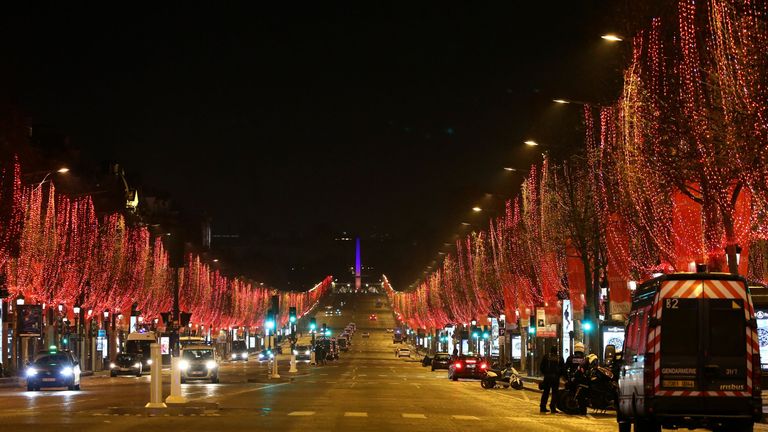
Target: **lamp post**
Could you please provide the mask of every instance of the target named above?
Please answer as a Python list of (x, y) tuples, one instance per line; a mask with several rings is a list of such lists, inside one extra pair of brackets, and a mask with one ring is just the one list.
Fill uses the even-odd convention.
[(83, 344), (81, 338), (81, 328), (80, 323), (81, 325), (80, 314), (81, 310), (80, 306), (73, 306), (73, 312), (75, 316), (76, 347), (74, 351), (77, 353), (78, 359), (81, 365), (83, 364), (83, 357), (82, 350)]

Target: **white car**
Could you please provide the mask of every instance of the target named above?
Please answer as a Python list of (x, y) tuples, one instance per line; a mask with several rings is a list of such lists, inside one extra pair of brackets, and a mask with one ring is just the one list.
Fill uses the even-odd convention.
[(411, 356), (411, 352), (409, 348), (399, 348), (397, 351), (397, 357), (399, 358), (406, 357), (410, 358)]
[(368, 338), (370, 337), (370, 333), (368, 332), (363, 332), (362, 335), (363, 338)]

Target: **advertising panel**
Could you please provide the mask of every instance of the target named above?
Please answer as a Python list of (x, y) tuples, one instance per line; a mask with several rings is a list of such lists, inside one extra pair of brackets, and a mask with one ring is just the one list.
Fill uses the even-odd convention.
[(171, 339), (167, 336), (161, 336), (160, 339), (161, 353), (162, 355), (166, 355), (170, 354), (170, 343), (169, 339)]
[(566, 300), (562, 300), (562, 349), (562, 355), (563, 359), (567, 359), (571, 353), (571, 348), (570, 344), (571, 340), (570, 336), (570, 332), (574, 330), (573, 317), (570, 300), (564, 299)]
[(610, 344), (614, 345), (616, 347), (616, 351), (623, 351), (624, 335), (624, 328), (616, 326), (604, 326), (603, 329), (603, 343), (602, 352), (605, 352), (605, 347)]
[(768, 369), (768, 310), (755, 310), (755, 314), (758, 328), (758, 335), (761, 363), (761, 369)]
[(18, 305), (16, 310), (18, 318), (18, 336), (27, 337), (42, 337), (43, 317), (42, 305)]
[(521, 344), (522, 344), (520, 335), (514, 335), (511, 339), (512, 346), (511, 348), (512, 358), (518, 360), (521, 358), (522, 353)]

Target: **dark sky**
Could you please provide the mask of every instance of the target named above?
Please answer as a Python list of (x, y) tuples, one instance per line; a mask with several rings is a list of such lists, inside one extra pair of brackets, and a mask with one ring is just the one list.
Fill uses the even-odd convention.
[(342, 231), (362, 235), (373, 277), (384, 272), (401, 287), (412, 282), (465, 220), (483, 227), (488, 214), (472, 216), (469, 209), (488, 193), (512, 196), (521, 177), (504, 173), (502, 166), (525, 167), (541, 156), (520, 143), (534, 132), (543, 137), (574, 126), (552, 114), (550, 99), (557, 96), (585, 100), (600, 99), (618, 76), (616, 55), (600, 41), (611, 13), (610, 2), (576, 0), (556, 2), (469, 2), (459, 7), (450, 2), (240, 2), (248, 8), (194, 1), (165, 7), (150, 2), (93, 7), (64, 5), (2, 12), (0, 55), (4, 82), (35, 121), (59, 127), (93, 161), (118, 160), (126, 167), (129, 178), (168, 192), (188, 215), (207, 213), (214, 219), (214, 233), (241, 233), (246, 252), (237, 261), (244, 271), (279, 285), (302, 285), (352, 265), (351, 243), (330, 253), (328, 244)]

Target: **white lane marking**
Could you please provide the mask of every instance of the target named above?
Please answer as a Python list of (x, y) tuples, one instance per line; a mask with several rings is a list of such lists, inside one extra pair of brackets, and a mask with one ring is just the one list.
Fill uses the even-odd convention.
[(344, 416), (347, 417), (368, 417), (368, 413), (366, 412), (345, 412)]
[(326, 381), (327, 384), (330, 384), (337, 383), (337, 381)]
[(381, 375), (377, 375), (380, 377), (389, 377), (389, 375), (379, 374)]
[(314, 411), (293, 411), (288, 414), (288, 416), (311, 416), (316, 414), (316, 412)]
[(403, 418), (420, 419), (426, 419), (426, 416), (423, 414), (406, 413), (402, 413), (401, 415)]
[(368, 375), (366, 374), (360, 374), (356, 376), (360, 377), (365, 377)]
[(461, 415), (453, 415), (451, 416), (453, 419), (460, 420), (480, 420), (480, 418), (475, 416)]

